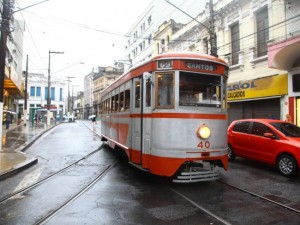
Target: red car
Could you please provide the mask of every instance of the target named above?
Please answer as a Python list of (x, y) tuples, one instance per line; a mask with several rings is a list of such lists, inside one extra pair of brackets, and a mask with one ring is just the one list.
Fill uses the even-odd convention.
[(280, 173), (289, 177), (296, 175), (298, 173), (300, 166), (300, 127), (290, 123), (279, 120), (267, 119), (244, 119), (242, 120), (237, 120), (232, 122), (228, 128), (228, 139), (229, 161), (234, 160), (236, 156), (259, 161), (276, 166)]

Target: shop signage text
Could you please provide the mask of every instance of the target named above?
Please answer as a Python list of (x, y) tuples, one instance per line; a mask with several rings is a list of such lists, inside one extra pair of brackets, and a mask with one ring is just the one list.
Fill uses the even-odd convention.
[(245, 89), (256, 88), (255, 81), (248, 81), (250, 82), (246, 82), (242, 83), (240, 82), (237, 84), (235, 84), (227, 86), (228, 90), (228, 99), (231, 99), (242, 98), (246, 97)]

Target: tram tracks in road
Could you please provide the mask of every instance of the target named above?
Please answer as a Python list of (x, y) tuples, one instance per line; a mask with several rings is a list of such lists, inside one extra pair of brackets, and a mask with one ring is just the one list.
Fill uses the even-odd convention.
[(170, 187), (169, 188), (170, 190), (184, 199), (194, 206), (202, 211), (215, 219), (225, 225), (231, 225), (231, 223), (225, 220), (218, 216), (214, 213), (206, 209), (202, 206), (197, 203), (185, 195), (181, 193)]
[(93, 151), (87, 154), (74, 162), (63, 168), (53, 173), (38, 181), (33, 183), (30, 185), (12, 193), (0, 199), (0, 204), (1, 204), (9, 199), (19, 195), (45, 182), (56, 176), (73, 167), (77, 165), (82, 161), (90, 157), (99, 151), (103, 149), (104, 144), (103, 143), (100, 147)]
[[(22, 222), (29, 224), (43, 224), (52, 220), (64, 209), (82, 195), (92, 188), (96, 184), (118, 164), (119, 160), (114, 158), (105, 160), (99, 163), (99, 151), (103, 149), (103, 144), (100, 147), (58, 171), (28, 186), (5, 197), (0, 200), (0, 211), (3, 207), (0, 220), (5, 220), (7, 215), (15, 215), (13, 216), (9, 216), (8, 223), (15, 224), (22, 218), (27, 218)], [(19, 207), (23, 208), (22, 205), (30, 205), (30, 210), (35, 212), (33, 216), (25, 216), (27, 215), (26, 211), (17, 214), (16, 212), (20, 212)]]
[(217, 182), (218, 182), (240, 191), (244, 193), (251, 194), (249, 195), (254, 196), (268, 202), (276, 205), (288, 210), (298, 213), (300, 213), (300, 210), (289, 206), (279, 202), (266, 197), (255, 193), (246, 189), (242, 188), (232, 184), (227, 183), (221, 180), (217, 180)]
[(39, 225), (43, 224), (50, 220), (57, 214), (66, 207), (73, 201), (75, 200), (87, 191), (95, 184), (101, 179), (105, 176), (106, 172), (107, 173), (118, 164), (118, 160), (114, 162), (114, 163), (107, 166), (102, 170), (100, 174), (99, 174), (92, 180), (83, 187), (75, 194), (67, 199), (61, 204), (46, 215), (43, 216), (40, 220), (33, 224)]
[[(227, 219), (222, 218), (222, 216), (218, 215), (218, 213), (205, 205), (206, 204), (205, 202), (203, 206), (199, 201), (200, 200), (196, 200), (188, 194), (184, 194), (183, 192), (178, 190), (174, 187), (168, 186), (168, 187), (171, 191), (203, 212), (208, 215), (209, 215), (209, 217), (214, 219), (222, 224), (227, 225), (233, 224), (232, 223), (227, 221), (229, 220)], [(274, 206), (281, 207), (286, 210), (288, 210), (286, 212), (290, 211), (291, 213), (295, 213), (299, 214), (300, 210), (296, 208), (291, 207), (278, 201), (276, 201), (264, 196), (245, 189), (232, 184), (226, 183), (225, 181), (219, 180), (214, 181), (216, 182), (229, 187), (233, 190), (237, 191), (241, 193), (248, 194), (253, 197), (263, 200), (266, 203), (270, 203), (270, 207)], [(228, 218), (228, 215), (225, 217)]]

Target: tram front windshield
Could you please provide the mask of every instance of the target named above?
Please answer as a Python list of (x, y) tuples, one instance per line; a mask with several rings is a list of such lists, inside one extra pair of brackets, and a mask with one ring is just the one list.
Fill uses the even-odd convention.
[(215, 107), (221, 107), (221, 98), (222, 98), (221, 94), (222, 89), (221, 76), (192, 73), (182, 72), (181, 71), (179, 81), (179, 105), (184, 106), (192, 106)]

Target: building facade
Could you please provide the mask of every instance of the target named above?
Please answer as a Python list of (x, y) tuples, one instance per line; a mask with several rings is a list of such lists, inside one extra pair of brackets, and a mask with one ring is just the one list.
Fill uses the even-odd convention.
[(93, 69), (89, 74), (84, 77), (84, 104), (83, 119), (88, 119), (89, 116), (94, 114), (93, 109), (93, 85), (94, 67)]
[(74, 97), (73, 102), (74, 102), (73, 109), (73, 113), (77, 119), (84, 119), (84, 93), (83, 91), (79, 91), (79, 93), (78, 91)]
[(85, 76), (84, 95), (84, 114), (83, 118), (88, 119), (90, 115), (95, 115), (99, 117), (101, 109), (100, 107), (101, 93), (104, 89), (114, 82), (119, 76), (123, 74), (124, 71), (123, 66), (121, 69), (110, 66), (104, 67), (100, 67), (100, 66), (96, 68), (93, 68), (92, 72)]
[[(154, 37), (154, 33), (158, 31), (160, 26), (168, 21), (173, 18), (177, 19), (176, 23), (184, 23), (190, 20), (188, 16), (183, 14), (181, 11), (175, 8), (178, 7), (182, 10), (186, 12), (191, 16), (196, 16), (205, 3), (205, 1), (193, 0), (175, 0), (169, 3), (166, 1), (153, 1), (141, 15), (138, 20), (134, 23), (127, 33), (126, 36), (124, 45), (125, 49), (124, 55), (122, 60), (125, 62), (125, 70), (129, 68), (128, 64), (135, 65), (145, 61), (153, 56), (155, 46)], [(167, 47), (167, 44), (161, 44)], [(165, 40), (167, 43), (168, 39)]]
[(109, 66), (107, 67), (98, 67), (98, 73), (94, 75), (93, 84), (93, 104), (94, 114), (99, 118), (101, 110), (100, 103), (101, 97), (101, 93), (104, 89), (110, 85), (124, 73), (123, 69), (119, 69), (114, 67)]
[[(24, 98), (24, 83), (22, 83), (22, 72), (23, 50), (23, 40), (24, 28), (25, 26), (23, 21), (17, 20), (12, 19), (12, 23), (14, 28), (9, 34), (8, 36), (6, 53), (5, 64), (4, 91), (3, 89), (4, 94), (3, 99), (3, 109), (11, 111), (15, 113), (19, 112), (18, 105), (18, 100)], [(3, 120), (5, 120), (5, 115), (3, 115)]]
[[(27, 107), (27, 111), (29, 115), (29, 120), (32, 121), (36, 110), (43, 111), (43, 117), (46, 113), (47, 108), (48, 90), (48, 78), (46, 75), (39, 73), (28, 73), (28, 78), (27, 88), (28, 92)], [(66, 113), (66, 102), (67, 98), (66, 95), (67, 93), (66, 88), (66, 84), (64, 81), (56, 80), (51, 80), (50, 93), (51, 103), (50, 108), (52, 112), (55, 112), (55, 115), (61, 116)], [(22, 115), (23, 114), (24, 106), (24, 99), (19, 99), (19, 109)], [(25, 80), (25, 73), (24, 78)]]
[(296, 0), (290, 0), (288, 1), (284, 1), (285, 9), (285, 15), (284, 26), (286, 30), (284, 35), (279, 38), (272, 40), (268, 46), (268, 64), (270, 68), (285, 70), (288, 72), (288, 100), (283, 103), (288, 106), (288, 112), (291, 116), (294, 122), (300, 127), (300, 28), (300, 1)]
[[(200, 12), (196, 18), (192, 20), (172, 35), (169, 45), (169, 51), (195, 51), (208, 54), (212, 53), (212, 35), (216, 33), (217, 53), (218, 56), (228, 62), (230, 66), (228, 81), (228, 107), (229, 122), (236, 119), (247, 118), (264, 118), (268, 117), (272, 118), (281, 119), (285, 119), (285, 114), (290, 112), (289, 106), (290, 104), (288, 87), (290, 82), (285, 68), (275, 67), (269, 69), (268, 60), (268, 46), (275, 40), (279, 40), (287, 35), (286, 22), (286, 2), (282, 0), (219, 0), (213, 6), (213, 14), (208, 13), (209, 5)], [(214, 19), (213, 27), (211, 22)]]

